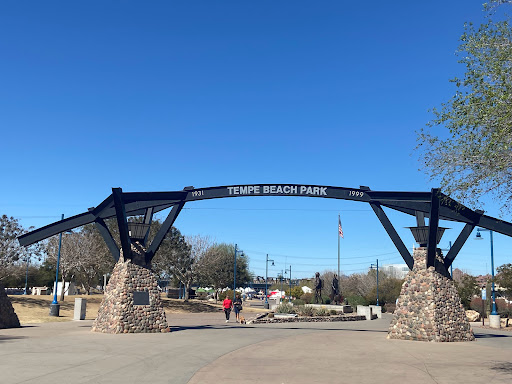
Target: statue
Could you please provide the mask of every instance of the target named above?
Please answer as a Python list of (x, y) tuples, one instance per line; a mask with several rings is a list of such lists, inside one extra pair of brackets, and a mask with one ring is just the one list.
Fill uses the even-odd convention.
[(321, 291), (322, 293), (323, 282), (321, 278), (320, 277), (320, 273), (318, 272), (316, 272), (315, 277), (315, 303), (318, 304), (319, 299), (322, 304), (323, 304), (322, 296)]
[(339, 305), (341, 303), (342, 299), (341, 294), (339, 290), (339, 283), (337, 274), (334, 274), (334, 275), (331, 286), (332, 291), (331, 296), (331, 302), (335, 304), (335, 305)]

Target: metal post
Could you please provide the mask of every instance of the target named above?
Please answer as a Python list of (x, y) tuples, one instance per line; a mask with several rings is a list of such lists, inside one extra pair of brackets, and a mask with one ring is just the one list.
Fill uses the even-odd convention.
[(338, 268), (337, 273), (338, 271), (338, 278), (340, 275), (340, 235), (340, 227), (341, 223), (340, 219), (340, 215), (338, 215), (339, 224), (338, 231), (338, 264)]
[(268, 253), (266, 256), (266, 267), (265, 284), (265, 308), (268, 308), (268, 271)]
[[(496, 310), (495, 294), (494, 273), (494, 267), (493, 246), (493, 230), (482, 228), (477, 228), (476, 240), (477, 239), (478, 240), (482, 239), (480, 232), (481, 231), (488, 231), (490, 234), (491, 259), (492, 278), (491, 283), (491, 288), (492, 308), (491, 315), (498, 315), (497, 308)], [(492, 321), (491, 323), (491, 328), (492, 326)]]
[(282, 293), (283, 290), (283, 276), (284, 272), (282, 269), (282, 272), (280, 276), (280, 279), (281, 287), (280, 289)]
[(370, 269), (376, 269), (377, 272), (376, 277), (377, 286), (376, 290), (377, 295), (376, 300), (376, 305), (379, 306), (379, 292), (378, 288), (379, 284), (379, 275), (378, 258), (376, 261), (376, 264), (371, 264)]
[(494, 273), (494, 269), (493, 248), (493, 231), (489, 229), (490, 235), (491, 256), (492, 280), (492, 310), (491, 315), (498, 315), (498, 313), (496, 309), (495, 294)]
[(265, 286), (265, 306), (264, 304), (265, 309), (267, 309), (269, 308), (268, 299), (268, 262), (271, 261), (272, 261), (272, 265), (274, 265), (274, 260), (268, 258), (268, 253), (266, 256), (266, 267)]
[(377, 298), (376, 305), (379, 306), (379, 270), (378, 259), (376, 260), (377, 266)]
[(234, 284), (233, 297), (233, 301), (235, 300), (236, 292), (236, 266), (237, 248), (237, 244), (235, 244), (234, 261)]
[(24, 295), (27, 295), (28, 293), (28, 272), (29, 262), (29, 258), (27, 255), (26, 270), (26, 275), (25, 288)]
[[(54, 316), (58, 317), (59, 315), (60, 305), (58, 304), (57, 297), (58, 277), (61, 251), (62, 237), (62, 232), (60, 232), (59, 235), (59, 240), (58, 253), (56, 267), (56, 275), (54, 291), (54, 297), (52, 302), (50, 306), (50, 316)], [(64, 218), (64, 214), (61, 215), (61, 220), (65, 219)], [(64, 287), (61, 288), (64, 289)]]
[(291, 279), (291, 275), (292, 277), (291, 270), (291, 264), (289, 269), (290, 273), (290, 279), (289, 284), (290, 288), (289, 301), (290, 303), (291, 301), (291, 284), (292, 286)]

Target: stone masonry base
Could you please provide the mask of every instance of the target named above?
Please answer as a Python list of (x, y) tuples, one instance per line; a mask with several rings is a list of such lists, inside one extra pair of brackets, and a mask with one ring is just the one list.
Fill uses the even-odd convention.
[[(453, 281), (439, 272), (433, 267), (426, 268), (426, 255), (428, 250), (424, 247), (414, 249), (414, 265), (413, 270), (409, 272), (402, 286), (396, 309), (389, 329), (388, 338), (393, 339), (413, 340), (439, 342), (464, 341), (471, 341), (475, 339)], [(438, 249), (438, 258), (442, 257)]]
[(11, 328), (18, 328), (21, 326), (18, 318), (13, 308), (9, 298), (6, 293), (3, 286), (0, 285), (0, 329)]
[(160, 297), (156, 277), (150, 269), (133, 263), (130, 259), (125, 261), (122, 255), (116, 264), (105, 291), (105, 296), (99, 308), (98, 315), (93, 324), (92, 331), (107, 333), (147, 333), (170, 332)]

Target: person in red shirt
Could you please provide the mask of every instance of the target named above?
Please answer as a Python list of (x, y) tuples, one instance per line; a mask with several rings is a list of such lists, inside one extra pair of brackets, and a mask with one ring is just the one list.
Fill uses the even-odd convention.
[(226, 318), (226, 322), (229, 322), (230, 314), (233, 304), (231, 299), (227, 296), (226, 297), (223, 302), (223, 307), (225, 314)]

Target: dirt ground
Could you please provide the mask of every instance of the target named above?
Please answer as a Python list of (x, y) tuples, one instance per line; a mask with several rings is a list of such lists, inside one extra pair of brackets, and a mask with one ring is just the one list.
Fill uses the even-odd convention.
[[(53, 296), (11, 295), (9, 297), (21, 324), (50, 322), (71, 321), (74, 315), (74, 306), (75, 298), (82, 298), (87, 299), (86, 320), (95, 320), (103, 295), (86, 295), (66, 296), (64, 301), (59, 301), (60, 309), (60, 317), (53, 317), (49, 316), (49, 311), (50, 305), (53, 300)], [(195, 300), (191, 300), (187, 303), (182, 300), (170, 299), (162, 297), (162, 302), (166, 313), (191, 313), (216, 312), (220, 310), (221, 306)]]
[[(54, 317), (49, 316), (50, 305), (53, 300), (53, 296), (48, 295), (44, 296), (20, 295), (8, 295), (21, 324), (70, 321), (73, 320), (75, 298), (82, 298), (87, 299), (86, 320), (95, 320), (103, 295), (86, 295), (66, 296), (64, 301), (59, 301), (60, 307), (60, 317)], [(192, 300), (185, 302), (182, 300), (165, 298), (162, 294), (162, 301), (165, 312), (169, 314), (176, 313), (200, 313), (217, 312), (222, 310), (221, 302), (214, 303), (196, 300)], [(244, 306), (244, 310), (254, 310), (248, 306)]]

